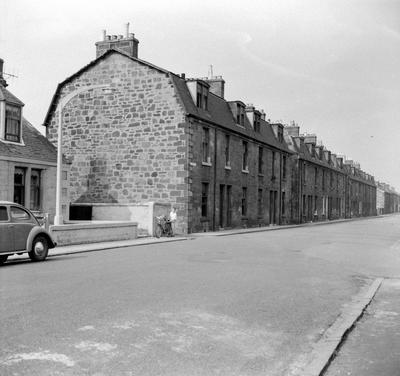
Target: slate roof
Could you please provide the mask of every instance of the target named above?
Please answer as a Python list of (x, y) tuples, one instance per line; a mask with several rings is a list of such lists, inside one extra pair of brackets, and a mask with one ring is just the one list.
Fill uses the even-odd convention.
[(40, 161), (56, 163), (57, 159), (57, 153), (56, 149), (50, 141), (45, 137), (24, 118), (22, 119), (22, 136), (24, 145), (20, 145), (12, 143), (8, 143), (0, 141), (0, 156), (5, 157), (3, 156), (14, 158), (22, 158), (34, 160), (40, 160)]
[(224, 99), (210, 92), (208, 96), (208, 110), (201, 109), (196, 106), (187, 87), (185, 79), (171, 73), (171, 77), (185, 108), (188, 115), (193, 116), (199, 119), (216, 124), (217, 125), (233, 132), (253, 139), (261, 143), (265, 143), (275, 148), (291, 153), (291, 152), (286, 143), (287, 142), (280, 143), (276, 137), (270, 124), (264, 120), (261, 119), (260, 124), (260, 132), (255, 132), (246, 115), (244, 127), (237, 125), (229, 106), (228, 102)]
[(44, 125), (47, 126), (54, 111), (56, 110), (61, 89), (67, 84), (84, 72), (92, 67), (111, 54), (118, 53), (136, 62), (143, 64), (159, 71), (169, 76), (173, 82), (187, 114), (211, 123), (221, 126), (234, 132), (285, 151), (291, 153), (285, 142), (281, 143), (276, 138), (271, 126), (268, 122), (261, 120), (261, 130), (259, 133), (255, 132), (245, 115), (245, 126), (241, 127), (237, 125), (230, 109), (228, 102), (224, 99), (217, 96), (209, 92), (208, 103), (208, 111), (197, 108), (194, 103), (186, 84), (185, 79), (171, 72), (143, 60), (131, 56), (120, 50), (110, 49), (102, 55), (95, 59), (59, 84), (53, 97), (44, 121)]
[(21, 101), (10, 92), (3, 86), (0, 83), (0, 101), (4, 101), (18, 105), (23, 106), (24, 106), (24, 103)]
[(306, 144), (301, 140), (298, 144), (295, 140), (295, 138), (300, 139), (300, 137), (295, 137), (288, 135), (286, 138), (288, 143), (293, 151), (298, 154), (300, 159), (310, 162), (317, 165), (335, 170), (344, 173), (344, 169), (336, 167), (333, 163), (329, 163), (325, 157), (324, 152), (321, 158), (317, 156), (313, 157), (310, 152)]

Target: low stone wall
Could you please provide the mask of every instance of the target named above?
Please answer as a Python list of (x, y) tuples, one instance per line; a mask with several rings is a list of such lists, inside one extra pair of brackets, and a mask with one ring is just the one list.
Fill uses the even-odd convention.
[(103, 221), (99, 222), (71, 222), (67, 224), (50, 226), (50, 231), (57, 244), (62, 246), (67, 245), (112, 241), (136, 239), (138, 235), (137, 228), (137, 223), (129, 221)]
[(152, 236), (154, 235), (155, 217), (162, 215), (169, 215), (171, 208), (170, 204), (147, 202), (149, 203), (133, 204), (123, 204), (101, 203), (92, 203), (92, 220), (109, 221), (128, 221), (137, 222), (138, 226), (138, 231), (142, 234)]

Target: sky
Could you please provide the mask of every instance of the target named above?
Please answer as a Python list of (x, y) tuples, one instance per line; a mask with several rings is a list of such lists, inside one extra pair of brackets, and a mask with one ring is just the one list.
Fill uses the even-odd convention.
[(186, 77), (206, 77), (212, 64), (214, 75), (222, 75), (226, 82), (225, 93), (226, 100), (240, 100), (266, 112), (267, 120), (298, 123), (301, 133), (315, 133), (328, 149), (360, 163), (363, 170), (400, 190), (400, 111), (400, 0), (290, 0), (236, 1), (128, 0), (64, 1), (0, 0), (0, 57), (5, 61), (4, 72), (18, 77), (6, 76), (10, 91), (25, 103), (24, 116), (44, 134), (45, 130), (42, 125), (52, 97), (58, 84), (95, 58), (95, 42), (102, 39), (102, 30), (106, 29), (108, 34), (124, 34), (127, 21), (139, 42), (139, 57), (174, 73), (186, 73)]

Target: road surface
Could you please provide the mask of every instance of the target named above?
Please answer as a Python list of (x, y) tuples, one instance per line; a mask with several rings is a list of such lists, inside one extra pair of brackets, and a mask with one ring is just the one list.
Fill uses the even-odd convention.
[(43, 263), (19, 262), (9, 263), (0, 268), (0, 375), (144, 375), (291, 375), (321, 336), (355, 295), (377, 277), (400, 278), (400, 215), (341, 223), (219, 237), (200, 237), (193, 240), (54, 257)]

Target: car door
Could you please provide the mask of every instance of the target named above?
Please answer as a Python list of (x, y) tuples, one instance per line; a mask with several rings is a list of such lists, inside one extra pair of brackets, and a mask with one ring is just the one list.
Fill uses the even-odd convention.
[(27, 211), (22, 208), (15, 206), (10, 206), (10, 214), (12, 225), (14, 244), (15, 251), (25, 250), (26, 246), (26, 242), (29, 234), (31, 230), (37, 223)]
[(8, 206), (0, 205), (0, 253), (12, 251), (14, 250), (14, 243), (13, 232), (10, 221), (9, 215), (7, 207)]

